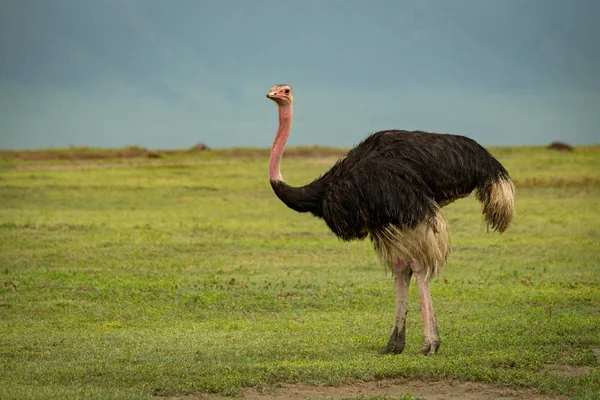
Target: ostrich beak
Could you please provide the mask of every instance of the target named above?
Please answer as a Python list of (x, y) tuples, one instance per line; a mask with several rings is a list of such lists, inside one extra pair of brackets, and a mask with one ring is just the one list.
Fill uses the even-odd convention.
[(266, 97), (272, 100), (277, 100), (277, 99), (281, 100), (285, 100), (287, 98), (279, 92), (275, 91), (272, 91), (266, 95)]

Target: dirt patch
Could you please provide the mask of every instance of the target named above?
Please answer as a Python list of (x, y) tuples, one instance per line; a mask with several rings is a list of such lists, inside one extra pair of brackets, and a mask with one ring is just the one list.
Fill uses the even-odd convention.
[(28, 161), (70, 160), (91, 160), (114, 159), (148, 158), (162, 158), (160, 153), (143, 149), (130, 149), (132, 150), (97, 152), (57, 152), (35, 151), (25, 151), (21, 152), (15, 151), (5, 151), (0, 154), (4, 157)]
[(581, 176), (565, 178), (561, 177), (531, 178), (527, 178), (522, 180), (516, 179), (514, 182), (516, 186), (520, 188), (547, 187), (573, 188), (586, 187), (597, 187), (600, 183), (600, 177), (591, 175), (587, 176), (583, 175)]
[[(88, 169), (119, 168), (141, 167), (152, 166), (191, 166), (201, 164), (226, 164), (234, 162), (241, 162), (248, 161), (241, 158), (216, 158), (212, 159), (197, 159), (175, 160), (166, 161), (164, 160), (147, 160), (141, 161), (132, 160), (97, 162), (93, 162), (93, 160), (73, 160), (72, 162), (63, 164), (29, 164), (12, 166), (7, 168), (12, 170), (25, 171), (56, 170), (74, 170), (79, 169), (84, 170)], [(339, 158), (331, 157), (324, 157), (322, 158), (303, 158), (303, 161), (315, 164), (333, 165)], [(292, 159), (295, 157), (288, 157)]]
[[(290, 147), (285, 150), (284, 157), (289, 158), (300, 158), (304, 159), (309, 158), (316, 158), (331, 157), (338, 158), (345, 155), (348, 150), (339, 148), (315, 146), (317, 145), (309, 147)], [(253, 159), (256, 158), (265, 158), (269, 156), (271, 152), (271, 148), (243, 148), (233, 147), (223, 152), (231, 157), (238, 158), (240, 157)]]
[(552, 375), (561, 376), (573, 376), (586, 374), (589, 370), (589, 367), (585, 366), (576, 366), (561, 364), (546, 364), (544, 370), (544, 371)]
[(314, 398), (338, 398), (380, 395), (384, 394), (398, 397), (406, 393), (429, 400), (454, 399), (474, 400), (487, 399), (545, 399), (533, 390), (520, 390), (501, 388), (477, 383), (444, 381), (433, 382), (415, 381), (392, 381), (384, 380), (382, 381), (358, 383), (352, 385), (323, 387), (299, 385), (285, 385), (273, 392), (268, 394), (260, 393), (254, 389), (248, 389), (244, 391), (242, 399), (255, 400), (279, 400), (288, 399), (292, 400)]
[(171, 163), (159, 161), (150, 161), (142, 163), (133, 161), (130, 162), (126, 161), (121, 162), (107, 162), (103, 163), (83, 162), (77, 162), (66, 164), (37, 164), (19, 165), (12, 167), (12, 169), (22, 171), (53, 170), (70, 170), (79, 169), (83, 170), (90, 169), (134, 167), (155, 166), (184, 165), (198, 164), (200, 162), (183, 162)]
[[(147, 158), (156, 159), (164, 156), (183, 155), (195, 155), (199, 153), (210, 152), (216, 156), (231, 159), (241, 158), (246, 159), (268, 158), (271, 152), (271, 148), (246, 148), (236, 147), (223, 149), (211, 150), (205, 143), (199, 143), (188, 149), (156, 150), (151, 150), (138, 146), (129, 146), (118, 149), (105, 148), (101, 149), (82, 147), (73, 147), (66, 149), (49, 149), (14, 151), (16, 150), (0, 150), (0, 158), (13, 159), (27, 161), (49, 161), (56, 160), (87, 161), (113, 159), (134, 159)], [(318, 158), (329, 157), (338, 158), (346, 154), (348, 150), (331, 147), (312, 146), (310, 147), (293, 147), (286, 149), (285, 157), (300, 158)]]
[[(317, 386), (285, 384), (271, 391), (262, 391), (252, 388), (248, 388), (243, 390), (240, 400), (281, 400), (322, 399), (359, 398), (363, 396), (372, 396), (387, 395), (391, 397), (399, 397), (406, 393), (418, 398), (429, 400), (455, 399), (468, 400), (502, 400), (533, 399), (537, 400), (554, 399), (567, 399), (563, 397), (551, 397), (543, 396), (533, 389), (514, 389), (504, 388), (478, 383), (450, 381), (439, 381), (431, 382), (411, 380), (380, 380), (371, 382), (359, 382), (352, 384), (337, 386)], [(172, 399), (187, 399), (192, 398), (207, 399), (225, 399), (216, 395), (200, 394), (198, 395), (186, 395), (170, 397)]]

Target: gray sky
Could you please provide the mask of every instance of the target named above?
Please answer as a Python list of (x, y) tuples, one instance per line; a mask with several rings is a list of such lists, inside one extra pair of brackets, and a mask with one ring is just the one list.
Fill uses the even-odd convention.
[(139, 145), (154, 148), (185, 148), (201, 141), (212, 147), (243, 146), (270, 146), (277, 124), (276, 106), (264, 97), (272, 84), (291, 83), (295, 94), (295, 124), (289, 144), (350, 146), (379, 129), (418, 129), (467, 135), (486, 145), (546, 144), (556, 139), (576, 144), (600, 143), (600, 1), (590, 0), (119, 0), (0, 0), (0, 148)]

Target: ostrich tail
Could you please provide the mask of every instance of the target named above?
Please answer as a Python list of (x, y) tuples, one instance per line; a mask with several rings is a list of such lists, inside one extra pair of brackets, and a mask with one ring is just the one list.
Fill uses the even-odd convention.
[(476, 197), (482, 204), (482, 213), (486, 222), (492, 229), (501, 233), (505, 231), (509, 226), (514, 214), (514, 204), (515, 188), (513, 183), (509, 176), (504, 174), (499, 177), (489, 180), (477, 188)]

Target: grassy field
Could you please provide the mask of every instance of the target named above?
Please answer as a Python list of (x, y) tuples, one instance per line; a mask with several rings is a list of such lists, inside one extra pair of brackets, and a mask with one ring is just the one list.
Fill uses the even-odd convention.
[[(398, 356), (377, 354), (387, 341), (392, 321), (394, 297), (390, 275), (378, 264), (369, 242), (345, 243), (338, 241), (320, 220), (288, 210), (273, 194), (267, 179), (267, 152), (256, 150), (185, 152), (144, 159), (19, 158), (6, 151), (0, 160), (0, 398), (116, 398), (139, 399), (214, 395), (236, 398), (246, 386), (265, 392), (282, 384), (335, 385), (384, 379), (432, 381), (470, 381), (580, 399), (598, 398), (600, 386), (600, 147), (585, 147), (570, 153), (553, 153), (543, 148), (491, 149), (511, 173), (517, 186), (516, 219), (503, 235), (488, 233), (482, 228), (479, 204), (471, 197), (445, 207), (451, 225), (453, 252), (442, 276), (431, 284), (443, 344), (435, 357), (415, 356), (423, 336), (416, 284), (411, 284), (406, 353)], [(305, 184), (330, 167), (336, 152), (306, 149), (283, 159), (283, 175), (290, 184)]]

